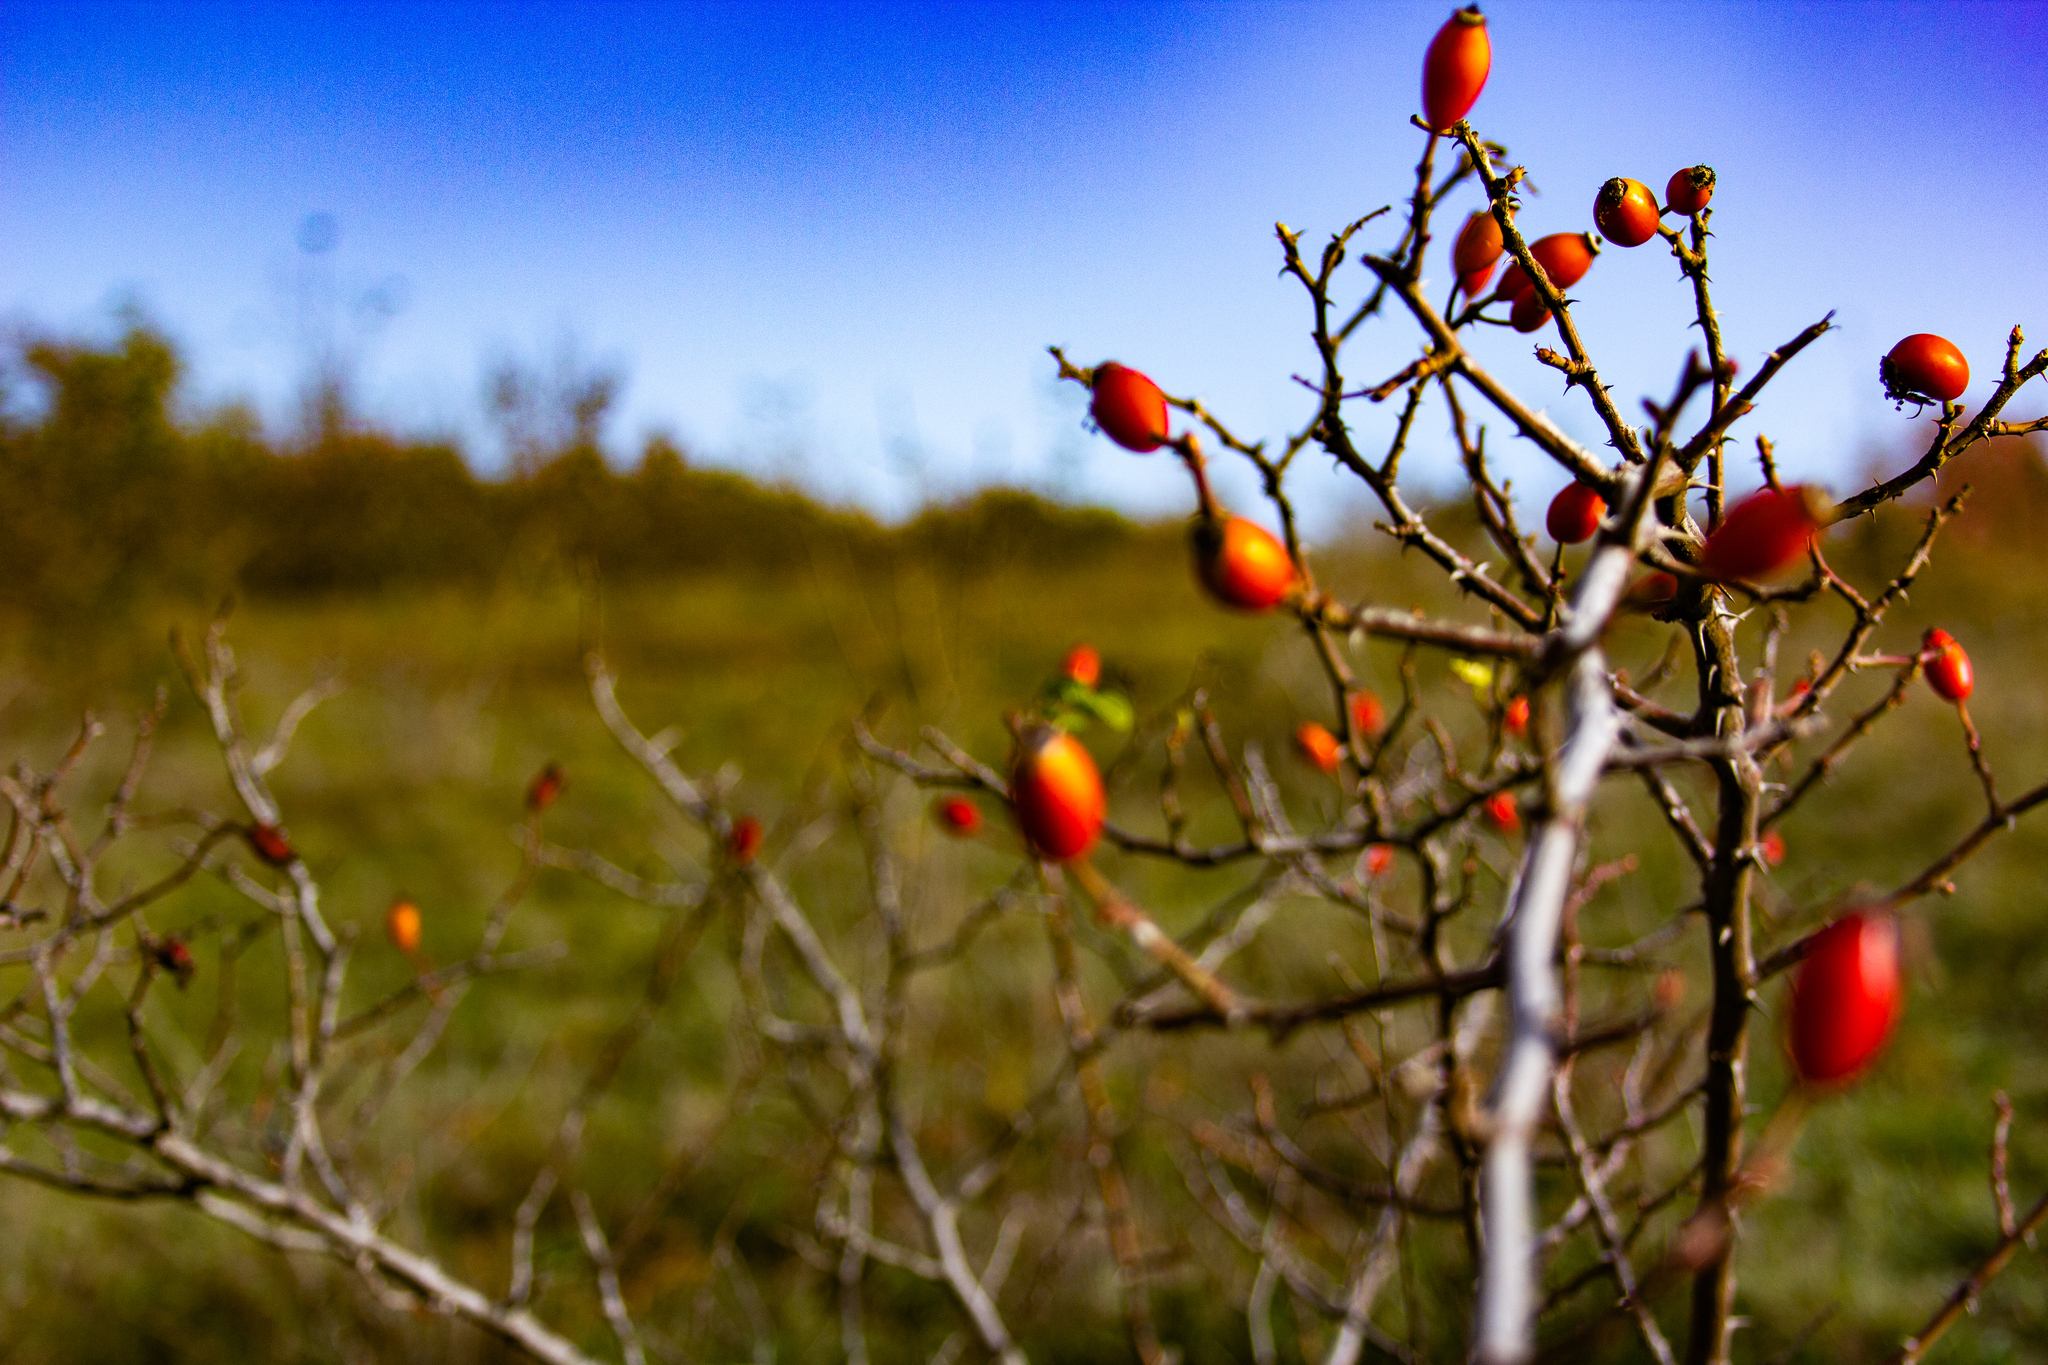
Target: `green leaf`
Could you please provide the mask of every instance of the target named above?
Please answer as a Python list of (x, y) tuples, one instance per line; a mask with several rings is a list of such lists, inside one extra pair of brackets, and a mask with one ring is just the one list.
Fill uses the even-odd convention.
[(1116, 733), (1130, 732), (1135, 720), (1134, 706), (1126, 697), (1116, 692), (1090, 690), (1075, 701), (1077, 705), (1088, 712), (1098, 721)]
[(1467, 659), (1453, 658), (1449, 664), (1451, 671), (1471, 687), (1476, 701), (1483, 705), (1488, 701), (1494, 675), (1493, 665)]

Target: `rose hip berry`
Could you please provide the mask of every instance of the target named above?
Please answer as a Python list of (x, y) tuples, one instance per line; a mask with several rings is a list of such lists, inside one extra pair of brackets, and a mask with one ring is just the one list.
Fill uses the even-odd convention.
[(1648, 609), (1674, 599), (1678, 589), (1678, 579), (1670, 572), (1658, 571), (1643, 576), (1630, 585), (1624, 594), (1624, 603), (1639, 609)]
[(1924, 634), (1921, 653), (1928, 683), (1938, 695), (1951, 702), (1960, 703), (1966, 701), (1974, 690), (1973, 668), (1967, 654), (1953, 637), (1940, 628), (1931, 628)]
[(535, 814), (545, 812), (558, 797), (564, 784), (563, 770), (558, 763), (550, 762), (533, 779), (526, 794), (526, 809)]
[(1257, 523), (1235, 516), (1198, 519), (1193, 534), (1198, 577), (1209, 590), (1223, 604), (1255, 613), (1268, 610), (1283, 600), (1295, 582), (1295, 567), (1281, 543)]
[(1098, 426), (1118, 444), (1139, 454), (1153, 451), (1165, 444), (1168, 438), (1167, 404), (1164, 393), (1148, 376), (1111, 360), (1096, 367), (1092, 384), (1091, 415)]
[(1353, 729), (1369, 738), (1376, 738), (1384, 731), (1386, 723), (1386, 713), (1384, 704), (1376, 694), (1368, 690), (1353, 693), (1350, 700), (1350, 716)]
[(401, 898), (393, 903), (387, 912), (386, 923), (387, 934), (393, 944), (402, 952), (409, 954), (416, 952), (420, 945), (422, 934), (422, 919), (420, 911), (408, 900)]
[(1061, 862), (1085, 855), (1098, 836), (1106, 814), (1106, 798), (1099, 773), (1090, 753), (1069, 733), (1042, 722), (1033, 722), (1020, 731), (1016, 757), (1012, 769), (1012, 808), (1026, 841), (1041, 855)]
[(1608, 239), (1624, 247), (1636, 247), (1656, 236), (1660, 216), (1656, 200), (1647, 187), (1640, 182), (1619, 176), (1606, 181), (1596, 195), (1594, 214), (1596, 225)]
[(1784, 490), (1764, 488), (1728, 510), (1721, 526), (1707, 539), (1698, 565), (1704, 576), (1721, 581), (1762, 579), (1775, 575), (1804, 557), (1824, 524), (1828, 508), (1826, 495), (1813, 485), (1800, 485)]
[(1307, 720), (1297, 727), (1294, 737), (1296, 747), (1306, 760), (1325, 773), (1332, 774), (1338, 772), (1342, 756), (1342, 745), (1333, 733), (1319, 723)]
[(1093, 689), (1100, 679), (1101, 663), (1099, 652), (1091, 645), (1083, 643), (1074, 646), (1064, 657), (1061, 667), (1062, 674), (1083, 687)]
[(746, 866), (753, 862), (763, 842), (764, 830), (760, 821), (753, 815), (746, 813), (733, 822), (726, 843), (726, 850), (729, 858), (735, 865)]
[(1434, 132), (1445, 133), (1469, 112), (1482, 91), (1490, 69), (1490, 42), (1484, 17), (1476, 4), (1457, 10), (1435, 34), (1426, 52), (1422, 80), (1422, 103), (1424, 120)]
[(933, 811), (936, 822), (948, 833), (961, 838), (970, 837), (979, 831), (981, 823), (981, 813), (979, 807), (964, 797), (953, 796), (942, 798), (934, 803)]
[[(1566, 289), (1582, 280), (1592, 267), (1598, 249), (1589, 233), (1560, 233), (1544, 237), (1531, 244), (1528, 249), (1558, 290)], [(1525, 290), (1534, 288), (1529, 277), (1517, 262), (1510, 262), (1494, 291), (1495, 299), (1515, 299)]]
[(1810, 1085), (1835, 1085), (1853, 1079), (1874, 1060), (1898, 1018), (1902, 992), (1897, 923), (1889, 914), (1856, 912), (1847, 914), (1813, 938), (1793, 980), (1788, 1044), (1800, 1077)]
[(1597, 532), (1606, 509), (1604, 498), (1597, 490), (1588, 485), (1575, 481), (1559, 492), (1550, 504), (1546, 517), (1546, 528), (1553, 540), (1560, 544), (1576, 544), (1587, 540)]
[(1786, 846), (1784, 838), (1776, 829), (1765, 832), (1759, 841), (1759, 851), (1767, 866), (1774, 868), (1782, 864), (1786, 853)]
[(1513, 792), (1503, 790), (1486, 799), (1483, 805), (1484, 814), (1490, 823), (1500, 832), (1509, 833), (1519, 830), (1521, 822), (1517, 800)]
[(1551, 313), (1543, 304), (1533, 285), (1524, 290), (1516, 299), (1511, 310), (1510, 319), (1515, 330), (1524, 334), (1537, 331), (1550, 319)]
[(1715, 171), (1704, 164), (1680, 169), (1672, 174), (1667, 184), (1665, 198), (1668, 211), (1690, 216), (1703, 210), (1711, 199), (1715, 184)]
[(1460, 293), (1469, 298), (1475, 297), (1485, 285), (1503, 251), (1503, 238), (1499, 224), (1489, 211), (1481, 210), (1471, 214), (1462, 228), (1453, 249), (1453, 267), (1458, 279)]
[(1503, 715), (1503, 723), (1506, 733), (1512, 737), (1521, 738), (1527, 734), (1531, 712), (1531, 706), (1528, 696), (1516, 696), (1508, 702)]
[(289, 866), (297, 856), (287, 836), (277, 825), (265, 822), (258, 822), (247, 828), (246, 837), (251, 848), (262, 861), (272, 866), (281, 868)]
[(1917, 400), (1953, 401), (1961, 396), (1970, 382), (1968, 361), (1954, 344), (1935, 334), (1920, 333), (1906, 336), (1880, 362), (1880, 375), (1887, 397), (1899, 402)]

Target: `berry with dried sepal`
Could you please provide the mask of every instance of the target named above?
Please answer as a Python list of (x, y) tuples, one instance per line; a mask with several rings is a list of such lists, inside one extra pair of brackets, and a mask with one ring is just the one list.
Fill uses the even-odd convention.
[(277, 825), (260, 821), (248, 827), (245, 832), (246, 839), (253, 852), (264, 862), (274, 867), (286, 868), (296, 859), (297, 855), (284, 831)]
[(549, 762), (534, 778), (528, 788), (525, 800), (528, 811), (536, 815), (545, 812), (557, 799), (564, 785), (564, 775), (561, 766), (555, 762)]
[(1094, 688), (1099, 681), (1101, 670), (1101, 660), (1098, 651), (1089, 643), (1076, 644), (1064, 657), (1061, 666), (1062, 675), (1086, 688)]
[(1160, 387), (1143, 373), (1109, 360), (1094, 369), (1090, 415), (1103, 432), (1118, 444), (1134, 452), (1145, 453), (1161, 448), (1168, 440), (1168, 418), (1166, 397)]
[(934, 819), (943, 830), (959, 838), (970, 838), (979, 831), (982, 819), (979, 807), (966, 798), (958, 796), (948, 796), (935, 801), (933, 808)]
[(1225, 605), (1252, 612), (1266, 611), (1283, 601), (1296, 582), (1295, 568), (1284, 546), (1264, 528), (1244, 518), (1226, 515), (1198, 519), (1192, 532), (1198, 577), (1214, 596)]
[(1476, 297), (1489, 278), (1503, 250), (1503, 237), (1499, 224), (1490, 212), (1482, 210), (1471, 214), (1461, 229), (1453, 249), (1453, 268), (1458, 280), (1459, 292), (1468, 298)]
[(1929, 628), (1923, 638), (1921, 656), (1929, 684), (1939, 696), (1951, 702), (1961, 703), (1967, 700), (1974, 690), (1973, 668), (1967, 654), (1952, 636), (1940, 628)]
[(1665, 195), (1667, 211), (1690, 216), (1703, 210), (1712, 198), (1715, 186), (1715, 171), (1704, 164), (1680, 169), (1672, 174), (1668, 182)]
[(1296, 748), (1309, 763), (1328, 774), (1335, 774), (1341, 765), (1342, 745), (1335, 735), (1321, 724), (1306, 720), (1297, 727), (1293, 738)]
[(1647, 186), (1628, 178), (1614, 177), (1604, 183), (1596, 195), (1594, 214), (1596, 225), (1606, 238), (1623, 247), (1639, 246), (1656, 236), (1660, 215), (1656, 201)]
[(1018, 825), (1029, 845), (1042, 856), (1062, 862), (1083, 856), (1096, 841), (1106, 814), (1106, 795), (1093, 757), (1071, 734), (1042, 722), (1029, 722), (1019, 730), (1016, 755), (1012, 767), (1012, 806)]
[(386, 928), (389, 939), (399, 950), (407, 954), (415, 953), (420, 946), (423, 928), (421, 913), (408, 899), (401, 898), (392, 904), (387, 913)]
[(1597, 490), (1586, 484), (1574, 481), (1559, 492), (1550, 504), (1546, 516), (1546, 528), (1554, 541), (1560, 544), (1576, 544), (1591, 538), (1598, 530), (1606, 510), (1605, 500)]
[(1353, 693), (1350, 699), (1349, 709), (1353, 729), (1369, 738), (1376, 738), (1383, 733), (1386, 725), (1386, 712), (1384, 704), (1375, 692), (1366, 690)]
[(1928, 400), (1946, 402), (1959, 398), (1967, 388), (1970, 370), (1967, 360), (1955, 345), (1940, 335), (1922, 333), (1906, 336), (1880, 361), (1880, 376), (1887, 397), (1899, 402)]
[(1902, 993), (1899, 932), (1895, 918), (1884, 912), (1851, 912), (1813, 937), (1792, 982), (1788, 1042), (1795, 1068), (1807, 1085), (1832, 1086), (1854, 1079), (1875, 1059), (1899, 1017)]
[(1500, 832), (1509, 833), (1519, 830), (1521, 823), (1517, 799), (1512, 791), (1503, 790), (1487, 798), (1483, 805), (1483, 811), (1488, 821)]
[(1722, 523), (1705, 541), (1698, 567), (1704, 576), (1720, 581), (1764, 579), (1773, 576), (1804, 558), (1826, 522), (1830, 504), (1824, 492), (1814, 485), (1799, 485), (1784, 490), (1764, 488), (1729, 509)]
[(1458, 9), (1435, 34), (1426, 52), (1422, 80), (1422, 104), (1424, 121), (1434, 132), (1445, 133), (1468, 113), (1480, 95), (1490, 71), (1490, 41), (1484, 17), (1476, 4)]
[(744, 814), (733, 822), (725, 844), (728, 857), (733, 864), (743, 866), (751, 864), (758, 853), (764, 838), (764, 829), (760, 821), (752, 814)]

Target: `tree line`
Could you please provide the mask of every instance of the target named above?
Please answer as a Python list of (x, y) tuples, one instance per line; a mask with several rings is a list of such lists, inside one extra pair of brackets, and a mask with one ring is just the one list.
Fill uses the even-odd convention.
[(0, 522), (8, 570), (0, 579), (0, 610), (66, 623), (124, 618), (136, 605), (168, 599), (206, 604), (226, 594), (303, 595), (494, 583), (510, 575), (599, 574), (608, 579), (736, 573), (775, 576), (809, 568), (805, 547), (831, 541), (833, 562), (881, 570), (897, 555), (937, 556), (966, 572), (994, 563), (1152, 552), (1179, 539), (1177, 527), (1139, 525), (1107, 510), (1066, 508), (1019, 489), (997, 489), (926, 510), (901, 527), (727, 470), (699, 466), (668, 437), (651, 436), (628, 468), (606, 458), (587, 419), (566, 425), (553, 446), (527, 451), (502, 478), (480, 475), (452, 440), (415, 439), (351, 417), (329, 404), (306, 436), (270, 438), (245, 407), (186, 414), (178, 402), (183, 367), (176, 348), (158, 329), (134, 320), (113, 344), (29, 335), (11, 338), (4, 366), (14, 392), (0, 402)]

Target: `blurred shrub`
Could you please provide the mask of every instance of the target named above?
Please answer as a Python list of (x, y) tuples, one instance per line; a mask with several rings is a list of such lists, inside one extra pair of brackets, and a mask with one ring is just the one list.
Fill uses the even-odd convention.
[(202, 608), (228, 593), (276, 597), (493, 582), (504, 577), (596, 572), (609, 580), (736, 572), (773, 576), (809, 571), (816, 546), (829, 541), (832, 563), (880, 571), (905, 552), (962, 570), (1015, 562), (1076, 563), (1128, 547), (1154, 550), (1174, 529), (1140, 527), (1109, 511), (1062, 508), (1021, 490), (993, 490), (954, 506), (931, 508), (900, 530), (730, 472), (693, 467), (673, 442), (656, 435), (631, 470), (615, 469), (596, 446), (590, 421), (566, 428), (561, 448), (526, 452), (506, 479), (481, 479), (447, 441), (412, 441), (343, 420), (326, 421), (297, 449), (266, 441), (249, 412), (236, 408), (181, 421), (175, 404), (181, 365), (172, 344), (145, 323), (134, 321), (110, 348), (37, 337), (17, 338), (6, 362), (42, 392), (35, 414), (0, 426), (0, 533), (11, 547), (14, 572), (0, 580), (0, 608), (44, 625), (123, 624), (141, 604), (166, 600)]

